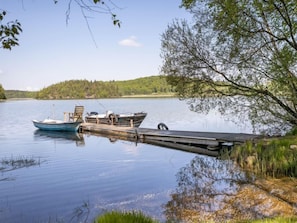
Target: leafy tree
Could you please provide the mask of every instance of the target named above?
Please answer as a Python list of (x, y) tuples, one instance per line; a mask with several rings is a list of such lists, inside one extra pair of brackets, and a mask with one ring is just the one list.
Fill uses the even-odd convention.
[(248, 117), (256, 130), (263, 131), (273, 134), (283, 132), (297, 125), (297, 38), (297, 8), (296, 1), (270, 0), (263, 1), (255, 0), (242, 1), (230, 0), (183, 0), (182, 6), (188, 9), (193, 16), (193, 24), (186, 21), (173, 21), (162, 35), (162, 50), (161, 55), (164, 61), (162, 70), (167, 76), (167, 80), (176, 87), (178, 94), (181, 98), (189, 99), (190, 108), (198, 112), (207, 112), (211, 109), (217, 108), (222, 114), (236, 115), (243, 118)]
[[(110, 15), (112, 20), (113, 24), (120, 27), (121, 22), (113, 12), (114, 5), (111, 0), (107, 2), (103, 0), (69, 0), (68, 4), (68, 8), (66, 14), (67, 24), (69, 19), (71, 11), (72, 4), (76, 4), (81, 8), (81, 12), (87, 23), (90, 33), (92, 34), (91, 30), (88, 23), (88, 13), (106, 13)], [(6, 10), (0, 9), (0, 48), (7, 49), (11, 50), (14, 46), (20, 45), (18, 43), (18, 37), (22, 31), (21, 24), (18, 20), (12, 21), (5, 23), (3, 22), (5, 17), (7, 14)], [(60, 1), (56, 0), (52, 0), (56, 4)]]

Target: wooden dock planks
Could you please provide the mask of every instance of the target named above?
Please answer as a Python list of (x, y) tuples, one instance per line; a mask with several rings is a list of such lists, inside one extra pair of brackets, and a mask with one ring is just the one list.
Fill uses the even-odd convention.
[(110, 125), (97, 124), (89, 123), (82, 123), (82, 131), (86, 131), (100, 134), (100, 135), (117, 137), (131, 141), (135, 141), (145, 143), (166, 147), (208, 155), (213, 156), (217, 156), (220, 150), (225, 146), (229, 147), (237, 143), (242, 143), (249, 140), (253, 140), (260, 137), (259, 135), (239, 133), (198, 132), (192, 131), (166, 130), (162, 130), (146, 128), (122, 127), (118, 127)]

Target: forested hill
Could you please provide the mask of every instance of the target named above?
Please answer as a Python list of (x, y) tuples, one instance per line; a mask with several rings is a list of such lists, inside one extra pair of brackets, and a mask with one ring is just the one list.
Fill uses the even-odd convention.
[(151, 76), (149, 77), (145, 77), (132, 80), (122, 81), (110, 81), (106, 82), (100, 81), (75, 80), (71, 80), (58, 83), (45, 88), (36, 93), (36, 99), (70, 99), (93, 98), (106, 98), (127, 96), (146, 95), (173, 95), (174, 90), (166, 81), (165, 76)]

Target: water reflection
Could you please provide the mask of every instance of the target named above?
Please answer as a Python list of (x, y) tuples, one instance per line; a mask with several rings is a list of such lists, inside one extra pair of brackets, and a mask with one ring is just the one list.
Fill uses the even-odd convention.
[[(16, 169), (1, 174), (0, 192), (0, 222), (12, 223), (17, 222), (71, 222), (84, 222), (90, 212), (87, 222), (93, 222), (93, 218), (105, 210), (140, 210), (149, 215), (165, 221), (160, 206), (168, 201), (171, 193), (176, 188), (175, 175), (179, 170), (197, 155), (191, 153), (187, 153), (136, 142), (119, 141), (111, 144), (106, 138), (83, 135), (83, 139), (76, 136), (74, 138), (49, 132), (40, 132), (33, 126), (31, 120), (36, 119), (42, 119), (46, 116), (51, 116), (51, 107), (55, 104), (55, 114), (62, 114), (72, 108), (74, 103), (83, 104), (88, 111), (98, 110), (98, 103), (94, 100), (58, 100), (52, 101), (29, 100), (25, 101), (7, 101), (7, 103), (0, 103), (0, 116), (3, 122), (0, 128), (1, 153), (0, 157), (17, 157), (34, 158), (45, 162), (38, 165)], [(227, 124), (213, 112), (209, 116), (199, 115), (189, 111), (185, 103), (175, 99), (104, 99), (100, 101), (108, 109), (121, 112), (145, 111), (149, 113), (141, 127), (156, 128), (157, 123), (164, 122), (171, 129), (198, 131), (212, 131), (251, 132), (247, 129), (240, 129), (231, 123)], [(83, 149), (78, 149), (77, 144), (84, 145)], [(22, 116), (17, 115), (22, 109)], [(60, 120), (64, 117), (54, 117)], [(110, 141), (117, 141), (114, 137)], [(6, 169), (12, 167), (6, 165)], [(83, 202), (88, 201), (88, 205)]]
[[(290, 185), (286, 189), (275, 184), (275, 180), (257, 180), (245, 174), (239, 167), (229, 160), (224, 160), (203, 156), (197, 156), (185, 167), (181, 168), (177, 175), (177, 187), (174, 193), (171, 194), (171, 198), (165, 206), (165, 214), (169, 222), (201, 222), (210, 221), (219, 222), (258, 219), (263, 217), (292, 216), (297, 213), (296, 205), (297, 197), (297, 193), (296, 188), (297, 184), (296, 180), (292, 180)], [(283, 195), (289, 193), (292, 199), (285, 199)]]
[(58, 141), (64, 143), (72, 143), (74, 140), (75, 142), (77, 147), (81, 147), (85, 145), (83, 134), (74, 132), (66, 132), (50, 131), (36, 130), (34, 133), (34, 140), (42, 140), (40, 141), (53, 140)]
[[(156, 140), (144, 137), (143, 138), (133, 137), (129, 135), (111, 134), (95, 132), (86, 132), (85, 135), (91, 135), (101, 137), (108, 138), (111, 143), (115, 143), (118, 140), (126, 141), (135, 143), (135, 147), (139, 143), (143, 143), (160, 147), (179, 150), (182, 151), (192, 152), (193, 153), (216, 157), (220, 155), (221, 155), (221, 150), (218, 149), (214, 150), (210, 150), (206, 148), (205, 147), (204, 149), (202, 145), (197, 145), (192, 143), (186, 144), (179, 143), (175, 142), (173, 142), (157, 139)], [(224, 149), (228, 148), (227, 146), (226, 148), (222, 147)]]
[[(236, 163), (229, 159), (224, 160), (220, 157), (197, 155), (191, 162), (177, 172), (177, 185), (173, 193), (170, 194), (168, 201), (164, 206), (164, 213), (168, 222), (203, 222), (207, 221), (218, 222), (235, 221), (256, 219), (268, 217), (285, 216), (297, 215), (297, 182), (295, 178), (283, 179), (261, 179), (248, 172), (243, 171)], [(152, 144), (154, 143), (143, 142), (138, 139), (117, 135), (110, 135), (95, 133), (87, 133), (83, 134), (48, 132), (37, 130), (34, 134), (35, 140), (60, 140), (63, 142), (74, 142), (84, 144), (84, 136), (91, 136), (108, 138), (110, 143), (115, 144), (118, 140), (131, 142), (137, 146), (138, 142)], [(90, 213), (89, 205), (85, 202), (83, 205), (76, 208), (71, 219), (87, 221)], [(137, 200), (129, 206), (129, 202), (125, 201), (123, 207), (123, 202), (112, 202), (113, 208), (125, 209), (129, 208), (134, 209), (136, 201), (139, 208), (141, 202)], [(94, 206), (102, 208), (109, 206), (104, 201), (101, 207), (100, 201)], [(176, 145), (173, 149), (180, 149)], [(168, 148), (168, 145), (163, 147)]]

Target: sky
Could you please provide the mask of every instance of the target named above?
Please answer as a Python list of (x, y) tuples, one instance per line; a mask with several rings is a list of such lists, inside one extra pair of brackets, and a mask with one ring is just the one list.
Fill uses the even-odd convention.
[(153, 0), (149, 1), (125, 0), (113, 0), (114, 5), (113, 11), (121, 21), (121, 27), (113, 26), (110, 14), (105, 13), (87, 14), (88, 24), (79, 7), (72, 1), (69, 19), (66, 23), (66, 13), (70, 0), (60, 0), (55, 5), (53, 0), (0, 0), (0, 10), (6, 10), (8, 13), (3, 23), (17, 19), (22, 25), (23, 31), (19, 37), (19, 45), (11, 50), (0, 49), (0, 82), (5, 90), (25, 90), (36, 91), (56, 83), (68, 80), (87, 80), (91, 81), (98, 80), (106, 81), (115, 80), (128, 80), (148, 76), (159, 75), (162, 64), (161, 54), (161, 36), (165, 31), (168, 25), (175, 19), (189, 19), (190, 15), (185, 9), (180, 8), (181, 0)]

